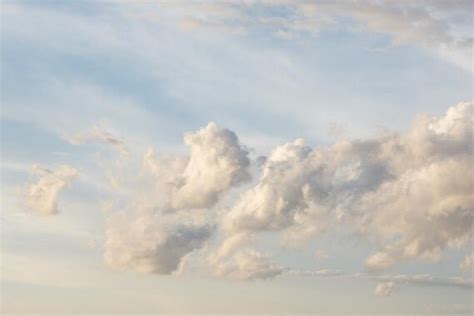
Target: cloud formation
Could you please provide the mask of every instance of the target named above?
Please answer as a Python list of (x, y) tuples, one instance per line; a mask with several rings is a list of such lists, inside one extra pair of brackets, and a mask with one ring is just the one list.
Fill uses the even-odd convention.
[(159, 218), (156, 214), (149, 212), (128, 216), (123, 213), (117, 213), (110, 216), (107, 220), (106, 227), (105, 260), (108, 265), (117, 269), (131, 269), (142, 273), (169, 274), (177, 270), (182, 262), (184, 257), (193, 251), (203, 247), (212, 234), (212, 227), (208, 225), (201, 225), (182, 222), (176, 219)]
[(459, 265), (460, 269), (467, 271), (472, 271), (472, 270), (474, 263), (474, 252), (473, 254), (467, 255), (464, 259)]
[[(231, 188), (249, 180), (248, 168), (250, 164), (247, 151), (241, 146), (235, 133), (227, 129), (220, 129), (213, 121), (205, 127), (193, 133), (186, 133), (184, 139), (185, 143), (190, 149), (190, 156), (158, 156), (150, 149), (143, 157), (144, 167), (152, 174), (154, 181), (151, 201), (140, 201), (139, 205), (147, 204), (152, 206), (147, 207), (130, 205), (130, 214), (118, 213), (110, 215), (107, 221), (105, 252), (105, 260), (110, 266), (120, 269), (127, 268), (146, 273), (169, 274), (178, 270), (188, 254), (203, 247), (214, 231), (210, 208), (216, 204), (220, 196)], [(260, 274), (262, 268), (257, 263), (258, 258), (248, 256), (241, 257), (239, 263)], [(205, 214), (195, 209), (208, 209)]]
[(75, 145), (81, 145), (89, 143), (96, 143), (105, 145), (110, 146), (122, 155), (127, 156), (129, 152), (123, 140), (118, 137), (111, 132), (107, 130), (102, 126), (96, 125), (89, 130), (77, 133), (69, 136), (65, 136), (65, 138), (70, 144)]
[(460, 0), (448, 1), (418, 1), (414, 2), (398, 1), (377, 1), (373, 0), (355, 1), (307, 1), (269, 0), (267, 1), (250, 2), (231, 1), (212, 3), (188, 1), (181, 1), (177, 4), (163, 1), (159, 2), (159, 9), (173, 16), (179, 26), (185, 30), (205, 29), (242, 35), (253, 30), (264, 30), (279, 38), (292, 39), (307, 35), (317, 36), (320, 32), (329, 29), (348, 29), (355, 32), (363, 30), (390, 36), (393, 45), (406, 44), (419, 45), (432, 51), (467, 70), (471, 70), (470, 61), (473, 39), (470, 31), (473, 5), (471, 1)]
[(35, 178), (23, 187), (20, 190), (19, 199), (20, 197), (20, 203), (26, 210), (38, 215), (53, 215), (58, 213), (58, 197), (60, 193), (71, 181), (78, 173), (76, 169), (68, 165), (61, 165), (55, 170), (47, 169), (36, 164), (31, 168)]
[(338, 225), (346, 225), (347, 230), (363, 234), (380, 249), (367, 259), (366, 264), (369, 269), (386, 269), (399, 260), (414, 259), (438, 260), (446, 247), (462, 247), (472, 240), (472, 228), (474, 201), (472, 194), (472, 142), (473, 104), (464, 102), (450, 108), (443, 118), (420, 116), (407, 133), (386, 135), (382, 137), (364, 140), (341, 141), (331, 146), (312, 149), (300, 139), (275, 148), (262, 166), (262, 176), (256, 185), (242, 194), (223, 220), (223, 228), (228, 238), (243, 234), (251, 236), (265, 232), (282, 232), (282, 242), (289, 244), (306, 240)]
[[(220, 128), (213, 122), (195, 132), (185, 134), (184, 141), (190, 150), (189, 155), (157, 155), (151, 149), (143, 157), (143, 164), (152, 181), (132, 192), (124, 213), (108, 213), (106, 223), (105, 260), (111, 267), (148, 273), (167, 274), (179, 271), (188, 255), (204, 247), (216, 235), (217, 246), (207, 248), (207, 264), (215, 275), (234, 280), (270, 279), (282, 274), (325, 276), (342, 276), (342, 272), (329, 269), (314, 271), (296, 271), (273, 262), (270, 254), (255, 249), (253, 243), (266, 232), (277, 234), (284, 246), (300, 245), (328, 231), (363, 236), (375, 249), (365, 261), (368, 271), (386, 269), (403, 260), (439, 260), (446, 248), (462, 248), (471, 242), (474, 201), (472, 194), (473, 103), (462, 102), (450, 108), (443, 117), (420, 115), (406, 133), (388, 133), (374, 138), (338, 141), (332, 145), (311, 148), (301, 138), (277, 147), (258, 163), (261, 175), (234, 200), (229, 199), (225, 205), (217, 204), (224, 194), (250, 179), (248, 153), (234, 132)], [(77, 173), (71, 166), (61, 166), (55, 172), (37, 166), (38, 180), (28, 185), (24, 195), (31, 208), (42, 214), (51, 214), (57, 211), (56, 201), (58, 193)], [(429, 284), (442, 283), (459, 286), (471, 286), (462, 280), (442, 280), (429, 276), (378, 277), (377, 295), (390, 295), (391, 283)], [(468, 256), (460, 268), (466, 269), (473, 262)], [(324, 258), (327, 254), (320, 252), (317, 256)]]
[(231, 188), (249, 180), (250, 176), (248, 169), (250, 162), (247, 151), (241, 145), (235, 133), (227, 129), (220, 129), (214, 122), (210, 122), (207, 126), (193, 133), (187, 133), (184, 137), (184, 142), (190, 149), (190, 157), (173, 157), (157, 158), (153, 151), (148, 151), (144, 158), (144, 164), (156, 177), (162, 189), (167, 190), (167, 208), (174, 210), (212, 207), (218, 200), (220, 195)]
[(392, 282), (380, 282), (382, 283), (378, 283), (375, 288), (374, 293), (376, 296), (383, 297), (389, 296), (392, 292), (394, 283)]

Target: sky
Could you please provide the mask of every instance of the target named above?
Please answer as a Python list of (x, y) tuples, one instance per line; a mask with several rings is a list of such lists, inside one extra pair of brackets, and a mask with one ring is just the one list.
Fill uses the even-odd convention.
[(463, 0), (369, 1), (291, 1), (287, 0), (203, 1), (56, 1), (4, 0), (0, 2), (1, 38), (1, 312), (6, 315), (221, 314), (269, 315), (320, 314), (368, 315), (470, 314), (474, 312), (473, 271), (473, 133), (472, 2)]

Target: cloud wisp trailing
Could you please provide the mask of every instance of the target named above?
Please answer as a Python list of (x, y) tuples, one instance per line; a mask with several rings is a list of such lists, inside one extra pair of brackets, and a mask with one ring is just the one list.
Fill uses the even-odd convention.
[(173, 3), (162, 1), (158, 2), (156, 11), (148, 14), (148, 16), (168, 21), (187, 31), (194, 31), (202, 29), (233, 34), (244, 35), (256, 30), (264, 30), (277, 38), (292, 40), (307, 36), (318, 36), (322, 31), (346, 29), (355, 32), (365, 31), (387, 35), (391, 40), (392, 45), (410, 44), (420, 46), (471, 72), (470, 59), (473, 39), (470, 31), (471, 23), (472, 2), (463, 0), (447, 1), (376, 1), (372, 0), (356, 1), (305, 1), (271, 0), (267, 1), (248, 2), (232, 1), (209, 3), (203, 3), (192, 1), (180, 1)]

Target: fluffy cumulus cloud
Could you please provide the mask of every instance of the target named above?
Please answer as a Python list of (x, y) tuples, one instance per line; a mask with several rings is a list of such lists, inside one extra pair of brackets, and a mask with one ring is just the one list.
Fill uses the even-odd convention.
[(48, 169), (35, 164), (32, 169), (34, 177), (31, 182), (22, 187), (19, 194), (21, 206), (30, 212), (41, 215), (53, 215), (58, 213), (58, 197), (60, 193), (71, 181), (78, 173), (76, 169), (68, 165), (62, 165), (54, 170)]
[(243, 234), (251, 235), (271, 231), (281, 232), (285, 243), (298, 242), (319, 234), (330, 228), (345, 225), (347, 230), (362, 233), (375, 243), (378, 250), (366, 260), (369, 269), (387, 268), (400, 260), (421, 258), (435, 260), (439, 258), (446, 247), (464, 247), (472, 238), (472, 227), (474, 200), (472, 193), (472, 172), (473, 168), (472, 149), (473, 103), (461, 103), (450, 108), (444, 117), (439, 118), (426, 116), (419, 117), (408, 132), (402, 135), (394, 134), (368, 140), (341, 141), (329, 147), (311, 149), (300, 139), (276, 148), (268, 157), (262, 167), (262, 176), (255, 186), (242, 194), (223, 220), (223, 226), (228, 239)]
[(108, 265), (117, 269), (131, 269), (142, 273), (169, 274), (177, 270), (183, 262), (183, 258), (192, 252), (203, 247), (212, 234), (212, 226), (189, 223), (176, 219), (170, 220), (166, 218), (161, 218), (150, 212), (143, 212), (131, 216), (121, 213), (112, 214), (108, 219), (106, 225), (105, 260)]
[[(143, 159), (144, 166), (152, 175), (154, 179), (151, 201), (141, 201), (141, 205), (146, 204), (150, 206), (146, 212), (142, 206), (129, 210), (129, 214), (117, 213), (110, 215), (107, 222), (105, 250), (105, 260), (110, 266), (120, 269), (131, 269), (145, 273), (168, 274), (178, 270), (188, 254), (203, 247), (212, 234), (214, 226), (210, 208), (216, 204), (221, 194), (249, 179), (248, 168), (250, 164), (247, 151), (241, 146), (237, 137), (232, 131), (218, 128), (216, 124), (211, 122), (205, 127), (193, 133), (187, 133), (184, 138), (185, 143), (190, 149), (190, 156), (175, 156), (171, 155), (157, 156), (152, 149), (146, 153)], [(239, 262), (250, 268), (254, 265), (255, 273), (260, 273), (257, 258), (241, 259)], [(195, 209), (207, 209), (203, 214)]]
[(392, 292), (394, 283), (392, 282), (380, 282), (382, 283), (378, 283), (375, 288), (374, 293), (377, 296), (384, 297), (389, 296)]
[(235, 133), (227, 129), (220, 129), (215, 123), (211, 122), (205, 127), (193, 133), (187, 133), (184, 138), (185, 143), (190, 149), (190, 157), (171, 157), (157, 158), (153, 152), (148, 152), (144, 159), (145, 164), (156, 176), (162, 189), (167, 190), (166, 199), (168, 203), (167, 207), (174, 210), (200, 208), (207, 208), (213, 206), (218, 200), (222, 193), (250, 179), (248, 168), (250, 164), (248, 153), (241, 145)]

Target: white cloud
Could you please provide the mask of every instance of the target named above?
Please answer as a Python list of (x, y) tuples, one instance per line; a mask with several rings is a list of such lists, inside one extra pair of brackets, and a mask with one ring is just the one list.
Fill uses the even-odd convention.
[(255, 280), (260, 279), (264, 280), (273, 278), (282, 273), (284, 269), (273, 264), (269, 260), (266, 256), (252, 249), (244, 249), (238, 251), (226, 260), (217, 261), (213, 263), (213, 270), (214, 274), (220, 277), (223, 277), (234, 280)]
[(248, 168), (250, 164), (248, 153), (241, 145), (235, 133), (227, 129), (221, 129), (211, 121), (207, 126), (193, 133), (187, 133), (184, 138), (185, 143), (190, 149), (190, 155), (188, 159), (181, 157), (158, 159), (151, 150), (144, 156), (144, 164), (156, 177), (161, 187), (169, 192), (167, 208), (175, 210), (212, 207), (218, 200), (220, 195), (231, 188), (249, 180)]
[(111, 132), (107, 130), (103, 127), (98, 125), (95, 125), (89, 130), (77, 133), (69, 136), (65, 136), (66, 140), (73, 145), (82, 145), (88, 143), (95, 143), (104, 144), (110, 146), (119, 152), (122, 156), (127, 156), (129, 152), (123, 140), (118, 137)]
[(116, 213), (109, 216), (106, 226), (105, 252), (104, 257), (107, 264), (115, 269), (131, 269), (142, 273), (169, 274), (178, 270), (184, 258), (190, 253), (203, 247), (212, 234), (212, 227), (206, 224), (202, 225), (193, 223), (188, 223), (178, 218), (172, 218), (160, 217), (150, 212), (138, 212), (131, 217), (123, 213)]
[(466, 256), (460, 264), (460, 266), (459, 264), (460, 269), (467, 271), (472, 271), (472, 268), (474, 264), (474, 252), (473, 254), (467, 255)]
[(35, 178), (28, 184), (21, 188), (19, 196), (20, 200), (20, 203), (26, 210), (39, 215), (55, 215), (58, 211), (58, 198), (59, 194), (71, 181), (78, 173), (76, 169), (68, 165), (61, 165), (55, 170), (51, 170), (34, 164), (32, 170), (35, 176)]
[[(316, 35), (326, 29), (348, 29), (352, 31), (363, 30), (390, 36), (394, 45), (409, 43), (434, 51), (438, 55), (471, 72), (471, 56), (473, 38), (471, 32), (472, 2), (462, 0), (446, 2), (440, 1), (419, 1), (413, 2), (364, 0), (366, 1), (333, 1), (329, 2), (268, 0), (270, 1), (248, 2), (229, 1), (210, 4), (182, 0), (178, 5), (160, 1), (156, 14), (163, 19), (173, 21), (185, 30), (205, 29), (242, 35), (253, 30), (266, 31), (271, 33), (276, 37), (287, 39), (297, 38), (305, 34)], [(352, 23), (348, 23), (347, 18), (352, 19)], [(280, 14), (274, 14), (280, 8)]]
[(392, 282), (381, 282), (383, 283), (378, 283), (375, 288), (374, 293), (377, 296), (384, 297), (389, 296), (392, 292), (394, 283)]
[(356, 231), (364, 234), (377, 245), (378, 251), (367, 259), (367, 267), (371, 269), (388, 268), (399, 260), (414, 259), (437, 260), (446, 247), (462, 247), (472, 239), (471, 226), (473, 218), (474, 199), (472, 195), (472, 114), (473, 104), (464, 102), (450, 108), (443, 118), (421, 116), (407, 133), (400, 135), (394, 134), (368, 140), (341, 141), (331, 146), (311, 149), (300, 139), (278, 147), (271, 153), (262, 167), (262, 176), (254, 187), (244, 192), (224, 218), (223, 227), (229, 239), (236, 234), (255, 234), (271, 231), (282, 232), (284, 243), (300, 242), (336, 226), (345, 225), (346, 231)]

